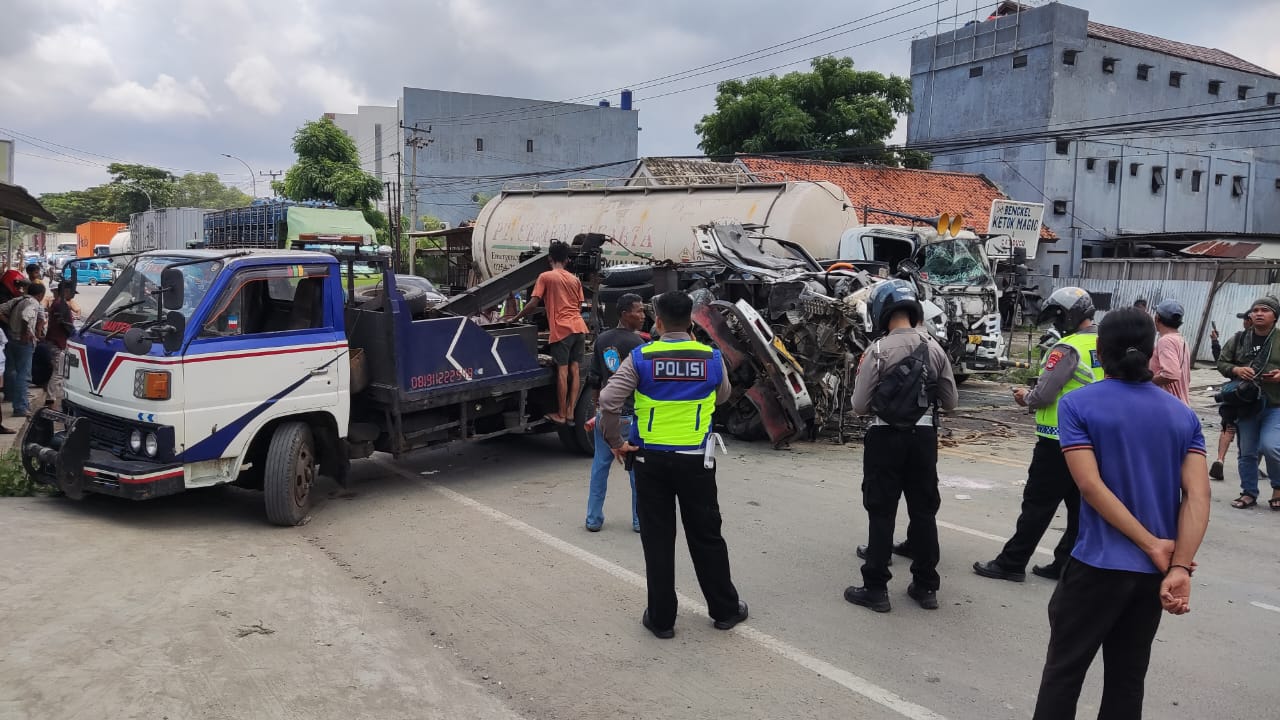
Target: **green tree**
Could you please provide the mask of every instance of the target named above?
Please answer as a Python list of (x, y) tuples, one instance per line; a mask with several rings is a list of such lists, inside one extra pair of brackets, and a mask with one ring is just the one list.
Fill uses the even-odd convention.
[(927, 165), (928, 159), (923, 153), (902, 154), (886, 147), (886, 140), (897, 127), (897, 116), (910, 112), (910, 80), (871, 71), (856, 71), (851, 58), (824, 57), (813, 60), (811, 71), (727, 81), (719, 84), (714, 110), (695, 125), (701, 151), (712, 157), (727, 157), (739, 153), (770, 153), (794, 151), (816, 151), (815, 157), (894, 164)]
[(116, 220), (115, 196), (114, 191), (105, 184), (86, 189), (56, 193), (45, 193), (40, 196), (40, 202), (59, 219), (52, 229), (58, 232), (73, 232), (77, 225), (93, 220)]
[(173, 204), (177, 207), (190, 207), (217, 210), (248, 206), (253, 201), (250, 196), (237, 188), (222, 184), (216, 173), (189, 173), (177, 179), (174, 190)]
[(127, 222), (131, 214), (153, 208), (173, 207), (176, 177), (168, 171), (143, 165), (120, 163), (111, 163), (107, 169), (112, 178), (107, 186), (113, 195), (112, 206), (112, 220), (119, 222)]
[(378, 179), (360, 168), (358, 152), (354, 141), (328, 118), (305, 123), (294, 135), (293, 149), (298, 159), (281, 181), (272, 184), (277, 193), (291, 200), (329, 200), (341, 206), (361, 209), (367, 221), (379, 231), (384, 231), (388, 228), (386, 216), (374, 208), (373, 201), (382, 198), (383, 186)]

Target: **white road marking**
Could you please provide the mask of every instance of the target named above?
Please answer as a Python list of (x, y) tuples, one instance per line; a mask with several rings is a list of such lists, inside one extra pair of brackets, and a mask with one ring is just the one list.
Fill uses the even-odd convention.
[[(938, 527), (949, 529), (954, 531), (1005, 544), (1006, 538), (982, 531), (958, 525), (941, 520), (936, 520)], [(1037, 546), (1034, 552), (1045, 555), (1053, 556), (1052, 550)]]
[[(818, 658), (812, 656), (782, 640), (747, 626), (739, 625), (731, 631), (789, 660), (911, 720), (947, 720), (944, 716), (909, 701), (891, 691)], [(449, 499), (478, 512), (502, 524), (641, 590), (646, 589), (646, 581), (644, 577), (579, 547), (549, 534), (500, 511), (450, 489), (428, 482), (427, 487)], [(684, 595), (678, 594), (680, 605), (686, 612), (705, 616), (708, 612), (706, 606)], [(421, 478), (386, 461), (376, 460), (383, 467), (405, 478), (421, 483)]]
[(1262, 609), (1280, 613), (1280, 607), (1268, 604), (1255, 601), (1250, 602), (1251, 605)]

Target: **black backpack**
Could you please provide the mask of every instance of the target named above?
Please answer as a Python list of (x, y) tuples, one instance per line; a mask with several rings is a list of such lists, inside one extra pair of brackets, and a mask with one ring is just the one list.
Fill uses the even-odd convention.
[(893, 427), (905, 430), (913, 428), (929, 409), (936, 404), (936, 393), (937, 379), (929, 365), (929, 339), (924, 339), (908, 356), (881, 372), (879, 383), (873, 391), (871, 401), (872, 412), (883, 421)]

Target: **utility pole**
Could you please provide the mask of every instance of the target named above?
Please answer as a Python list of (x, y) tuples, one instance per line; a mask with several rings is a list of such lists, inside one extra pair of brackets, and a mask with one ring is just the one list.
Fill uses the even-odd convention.
[(258, 175), (271, 178), (271, 185), (273, 198), (277, 196), (274, 186), (275, 179), (286, 173), (283, 171), (279, 171), (270, 170), (266, 171), (260, 171)]
[[(412, 213), (410, 226), (411, 230), (416, 229), (416, 225), (419, 220), (419, 197), (417, 151), (427, 147), (435, 140), (429, 136), (433, 129), (429, 125), (425, 130), (421, 129), (416, 122), (413, 126), (406, 126), (402, 123), (399, 128), (415, 134), (404, 141), (412, 149), (410, 183)], [(424, 135), (419, 137), (418, 133)]]
[(392, 243), (396, 256), (396, 269), (399, 270), (399, 257), (402, 252), (402, 231), (401, 222), (403, 215), (403, 209), (399, 197), (402, 168), (401, 162), (402, 152), (398, 150), (393, 154), (397, 161), (396, 183), (390, 185), (388, 192), (388, 212)]

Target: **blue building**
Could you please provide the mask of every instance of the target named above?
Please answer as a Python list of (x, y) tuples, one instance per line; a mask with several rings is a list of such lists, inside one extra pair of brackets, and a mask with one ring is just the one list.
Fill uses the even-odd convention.
[(1061, 239), (1036, 260), (1040, 271), (1053, 277), (1078, 275), (1081, 258), (1126, 254), (1139, 244), (1176, 249), (1209, 239), (1253, 238), (1280, 234), (1280, 111), (1280, 75), (1219, 50), (1186, 44), (1090, 21), (1088, 11), (1056, 3), (1034, 8), (1004, 1), (988, 19), (912, 43), (913, 110), (908, 123), (908, 144), (934, 152), (933, 169), (985, 174), (1015, 200), (1046, 203), (1045, 222)]
[[(397, 107), (360, 107), (355, 115), (330, 114), (336, 123), (356, 140), (365, 170), (394, 181), (397, 147), (402, 152), (403, 184), (401, 190), (404, 215), (414, 218), (418, 228), (422, 216), (434, 216), (453, 226), (475, 218), (485, 197), (495, 195), (506, 183), (550, 183), (630, 176), (638, 156), (638, 111), (631, 108), (631, 94), (624, 91), (616, 106), (608, 100), (586, 105), (405, 87)], [(389, 121), (392, 110), (403, 128)]]

